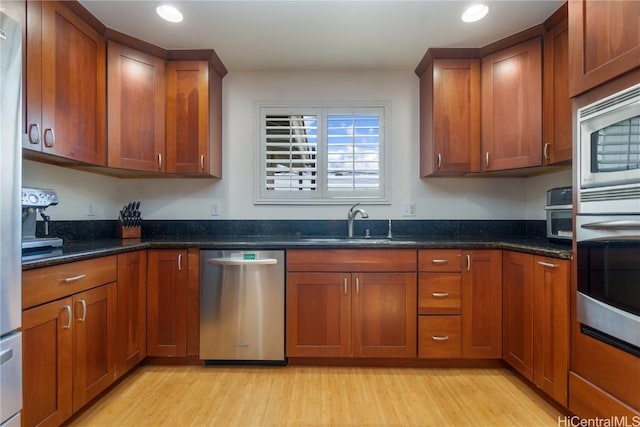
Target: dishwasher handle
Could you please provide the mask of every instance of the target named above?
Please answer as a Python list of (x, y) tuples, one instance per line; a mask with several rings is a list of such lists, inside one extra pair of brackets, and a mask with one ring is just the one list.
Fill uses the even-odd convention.
[(207, 264), (215, 265), (230, 266), (245, 266), (249, 265), (253, 266), (260, 265), (274, 265), (278, 263), (278, 260), (274, 258), (256, 259), (244, 259), (222, 258), (210, 258), (206, 260)]

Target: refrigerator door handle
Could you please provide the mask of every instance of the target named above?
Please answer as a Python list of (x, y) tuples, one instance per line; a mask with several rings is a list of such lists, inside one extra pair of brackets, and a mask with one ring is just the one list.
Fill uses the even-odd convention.
[(1, 365), (9, 361), (13, 356), (13, 348), (12, 350), (11, 348), (4, 351), (0, 352), (0, 365)]

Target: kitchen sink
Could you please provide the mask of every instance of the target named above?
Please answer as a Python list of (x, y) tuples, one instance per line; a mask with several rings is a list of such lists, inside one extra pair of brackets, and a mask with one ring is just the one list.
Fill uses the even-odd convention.
[(350, 238), (346, 237), (342, 238), (341, 237), (327, 238), (316, 238), (310, 237), (308, 238), (302, 238), (301, 240), (312, 243), (338, 243), (351, 244), (355, 243), (362, 244), (376, 244), (389, 243), (394, 240), (387, 238)]

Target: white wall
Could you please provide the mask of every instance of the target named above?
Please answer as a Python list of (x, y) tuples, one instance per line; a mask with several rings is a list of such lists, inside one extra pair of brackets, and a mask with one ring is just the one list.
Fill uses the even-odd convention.
[[(530, 178), (441, 178), (420, 180), (419, 175), (419, 81), (413, 72), (401, 71), (360, 72), (230, 72), (223, 81), (223, 179), (120, 179), (24, 161), (24, 185), (54, 188), (59, 193), (60, 205), (47, 210), (53, 220), (115, 219), (124, 202), (141, 199), (144, 218), (151, 219), (342, 219), (346, 217), (347, 206), (289, 206), (253, 205), (255, 141), (253, 119), (254, 101), (289, 100), (382, 100), (391, 102), (392, 205), (365, 206), (371, 219), (402, 218), (402, 202), (416, 201), (418, 219), (544, 219), (543, 207), (546, 189), (571, 184), (570, 171)], [(220, 205), (220, 216), (211, 217), (211, 205), (214, 201)], [(90, 203), (95, 216), (87, 216)]]

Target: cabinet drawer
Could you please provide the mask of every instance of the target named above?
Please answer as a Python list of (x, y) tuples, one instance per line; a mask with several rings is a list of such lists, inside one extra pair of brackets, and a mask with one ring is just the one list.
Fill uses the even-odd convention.
[(461, 358), (461, 320), (460, 316), (419, 316), (418, 321), (418, 358)]
[(346, 272), (416, 272), (417, 259), (415, 249), (390, 249), (386, 250), (374, 249), (297, 249), (287, 251), (287, 271)]
[(457, 272), (461, 271), (461, 250), (425, 249), (423, 250), (419, 250), (418, 257), (418, 267), (419, 271), (434, 272)]
[(418, 281), (418, 314), (461, 314), (461, 278), (460, 273), (420, 273)]
[(108, 256), (49, 267), (25, 271), (22, 277), (22, 307), (25, 309), (101, 285), (117, 281), (117, 267), (116, 256)]

